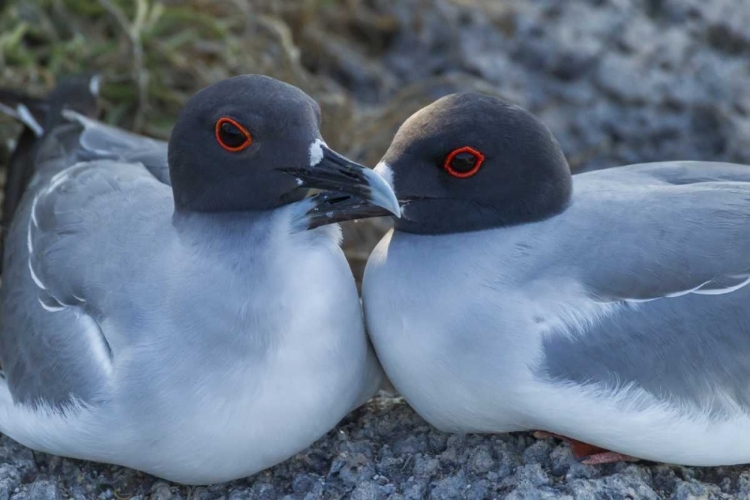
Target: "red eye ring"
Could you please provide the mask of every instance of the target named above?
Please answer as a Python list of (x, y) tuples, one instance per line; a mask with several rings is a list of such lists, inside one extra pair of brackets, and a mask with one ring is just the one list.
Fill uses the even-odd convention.
[[(245, 127), (243, 127), (240, 123), (233, 119), (228, 117), (223, 117), (216, 121), (215, 130), (215, 136), (218, 143), (224, 150), (231, 152), (238, 152), (245, 149), (252, 144), (252, 137)], [(245, 138), (242, 142), (236, 145), (227, 144), (225, 138), (222, 138), (222, 133), (226, 132), (222, 127), (227, 124), (228, 124), (235, 128)]]
[[(477, 173), (484, 161), (484, 155), (476, 149), (469, 146), (463, 146), (465, 147), (458, 148), (449, 153), (444, 162), (444, 169), (451, 175), (458, 178), (467, 178), (472, 176)], [(451, 163), (456, 156), (463, 153), (469, 153), (475, 157), (475, 164), (470, 170), (463, 172), (454, 169), (451, 165)]]

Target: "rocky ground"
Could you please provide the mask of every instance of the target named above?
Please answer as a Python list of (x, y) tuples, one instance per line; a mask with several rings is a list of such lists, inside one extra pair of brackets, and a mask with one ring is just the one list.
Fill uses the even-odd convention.
[(0, 499), (25, 500), (92, 499), (209, 500), (340, 499), (364, 500), (475, 499), (503, 498), (510, 499), (651, 499), (668, 498), (676, 500), (750, 498), (750, 470), (742, 467), (720, 468), (695, 468), (649, 464), (582, 465), (572, 458), (569, 447), (553, 440), (536, 440), (526, 433), (491, 436), (459, 436), (435, 431), (400, 400), (377, 399), (353, 414), (312, 447), (284, 463), (252, 478), (208, 487), (187, 487), (174, 485), (128, 469), (58, 458), (32, 452), (5, 438), (0, 439)]
[(251, 479), (206, 487), (177, 486), (131, 470), (58, 458), (32, 452), (4, 438), (0, 442), (0, 497), (16, 500), (99, 499), (205, 500), (212, 499), (329, 499), (348, 498), (360, 500), (391, 499), (474, 499), (497, 498), (520, 499), (646, 499), (669, 498), (679, 499), (750, 498), (750, 472), (739, 468), (697, 468), (644, 464), (621, 464), (596, 467), (582, 465), (572, 458), (568, 447), (551, 440), (538, 441), (526, 434), (463, 437), (436, 432), (400, 401), (387, 399), (374, 401), (349, 417), (314, 446), (290, 460)]
[[(0, 83), (42, 92), (62, 73), (93, 69), (104, 73), (104, 119), (156, 137), (166, 137), (172, 119), (186, 97), (207, 83), (241, 72), (263, 72), (301, 86), (320, 102), (324, 111), (324, 136), (336, 149), (372, 164), (376, 163), (398, 126), (411, 112), (447, 93), (469, 89), (505, 96), (538, 114), (558, 137), (574, 170), (579, 171), (629, 163), (667, 159), (725, 160), (750, 163), (750, 3), (734, 0), (537, 0), (450, 0), (246, 1), (211, 3), (206, 0), (142, 2), (139, 17), (129, 2), (75, 0), (58, 2), (26, 1), (0, 3)], [(527, 434), (459, 437), (436, 432), (399, 400), (381, 399), (358, 411), (306, 452), (252, 479), (205, 488), (178, 487), (133, 471), (34, 454), (6, 439), (0, 439), (0, 499), (113, 498), (196, 499), (352, 498), (356, 499), (447, 498), (750, 498), (750, 468), (691, 468), (640, 463), (595, 467), (575, 463), (567, 446), (552, 440), (537, 441)], [(387, 224), (383, 221), (347, 226), (347, 251), (356, 274)], [(9, 122), (0, 122), (0, 138), (10, 138), (16, 131)]]

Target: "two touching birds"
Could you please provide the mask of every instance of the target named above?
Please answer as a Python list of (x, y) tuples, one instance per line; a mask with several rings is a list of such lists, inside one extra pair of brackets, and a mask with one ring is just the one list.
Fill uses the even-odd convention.
[[(218, 482), (254, 474), (304, 449), (377, 391), (385, 374), (416, 411), (436, 427), (453, 433), (541, 430), (600, 448), (593, 456), (603, 461), (626, 455), (693, 466), (748, 462), (750, 382), (750, 254), (750, 166), (685, 161), (636, 165), (572, 176), (561, 149), (548, 129), (530, 113), (497, 99), (477, 94), (455, 94), (439, 100), (407, 119), (374, 172), (330, 150), (320, 135), (319, 106), (299, 89), (267, 77), (246, 75), (220, 82), (197, 93), (180, 113), (168, 145), (100, 124), (85, 109), (48, 107), (56, 116), (45, 129), (22, 102), (11, 108), (36, 136), (18, 164), (33, 171), (7, 234), (0, 300), (0, 431), (31, 448), (56, 454), (124, 465), (187, 484)], [(360, 299), (342, 251), (337, 221), (394, 214), (394, 226), (369, 258)]]

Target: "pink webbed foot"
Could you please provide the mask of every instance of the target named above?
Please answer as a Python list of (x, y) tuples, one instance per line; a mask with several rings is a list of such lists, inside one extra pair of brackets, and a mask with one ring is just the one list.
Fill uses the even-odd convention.
[(641, 460), (635, 457), (611, 451), (592, 445), (556, 434), (543, 431), (536, 431), (532, 434), (538, 439), (555, 438), (560, 439), (568, 443), (575, 458), (581, 461), (581, 463), (588, 465), (594, 465), (614, 463), (622, 461), (635, 462)]

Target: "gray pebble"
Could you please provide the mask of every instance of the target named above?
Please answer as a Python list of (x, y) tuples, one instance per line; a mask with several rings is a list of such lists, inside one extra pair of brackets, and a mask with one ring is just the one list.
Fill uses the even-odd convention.
[(624, 474), (615, 474), (602, 478), (585, 480), (583, 479), (575, 479), (569, 483), (569, 489), (575, 499), (586, 500), (593, 500), (601, 498), (651, 500), (657, 500), (661, 497), (640, 477)]
[(414, 465), (412, 471), (416, 476), (429, 478), (436, 474), (440, 469), (440, 461), (436, 458), (425, 456), (419, 453), (413, 460)]
[(11, 496), (11, 500), (61, 500), (62, 496), (57, 486), (54, 482), (47, 480), (37, 480), (26, 487), (19, 492)]
[(710, 485), (699, 482), (693, 479), (689, 481), (678, 481), (675, 489), (673, 493), (670, 497), (671, 500), (685, 500), (704, 499), (709, 500), (726, 498), (730, 498), (722, 493), (718, 485)]
[(383, 486), (371, 481), (367, 481), (360, 484), (354, 489), (351, 495), (351, 500), (380, 500), (385, 498), (394, 492), (395, 488), (389, 485)]
[(364, 455), (360, 453), (343, 453), (334, 460), (329, 477), (338, 478), (348, 485), (355, 486), (374, 477), (375, 471), (374, 464)]
[(471, 452), (469, 460), (469, 465), (473, 473), (478, 474), (486, 473), (495, 467), (495, 462), (487, 446), (479, 446)]
[(543, 440), (538, 440), (525, 449), (523, 453), (523, 457), (524, 463), (543, 463), (548, 466), (550, 459), (550, 453), (552, 446), (551, 440), (547, 439)]
[(19, 471), (13, 466), (6, 464), (0, 464), (0, 500), (8, 500), (12, 494), (17, 490), (21, 481), (21, 477)]
[(152, 488), (152, 492), (149, 500), (173, 500), (173, 495), (171, 489), (169, 485), (163, 482), (157, 482)]
[(433, 487), (429, 497), (432, 500), (448, 500), (456, 498), (457, 494), (463, 494), (467, 487), (467, 481), (464, 473), (461, 471), (458, 473), (439, 480), (433, 483)]

